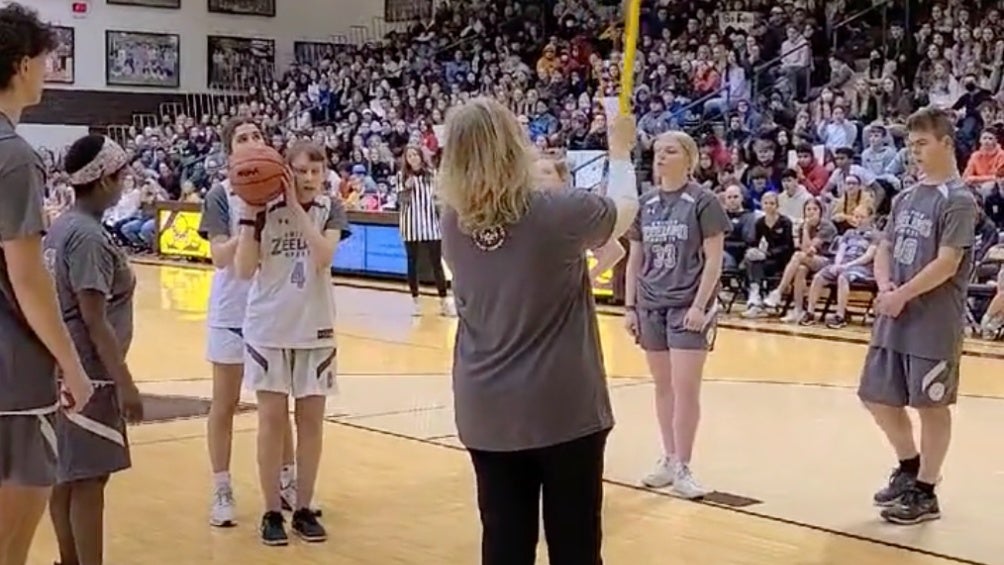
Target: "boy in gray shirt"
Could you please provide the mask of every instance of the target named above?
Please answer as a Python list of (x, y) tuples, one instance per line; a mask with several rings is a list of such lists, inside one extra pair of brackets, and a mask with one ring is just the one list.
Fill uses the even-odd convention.
[[(940, 517), (940, 509), (934, 490), (949, 446), (951, 426), (950, 405), (955, 403), (958, 390), (968, 279), (972, 268), (977, 210), (975, 199), (959, 178), (954, 156), (954, 116), (941, 110), (926, 107), (908, 119), (909, 143), (922, 174), (922, 182), (903, 191), (893, 201), (889, 220), (878, 246), (874, 266), (879, 293), (876, 303), (877, 316), (860, 383), (859, 395), (894, 448), (901, 463), (891, 476), (888, 486), (875, 494), (874, 504), (885, 507), (880, 514), (885, 520), (898, 524), (915, 524)], [(916, 408), (920, 416), (923, 453), (917, 451), (906, 407)]]

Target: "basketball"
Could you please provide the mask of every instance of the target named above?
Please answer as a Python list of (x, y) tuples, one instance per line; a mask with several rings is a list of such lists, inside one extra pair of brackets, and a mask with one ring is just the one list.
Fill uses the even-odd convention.
[(239, 150), (232, 155), (230, 160), (228, 177), (232, 188), (241, 199), (253, 206), (263, 206), (281, 194), (285, 188), (283, 184), (286, 167), (282, 157), (276, 150), (267, 146), (258, 146)]

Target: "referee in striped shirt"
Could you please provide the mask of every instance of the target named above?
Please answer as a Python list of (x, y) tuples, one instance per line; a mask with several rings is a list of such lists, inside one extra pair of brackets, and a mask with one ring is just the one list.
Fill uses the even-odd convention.
[(396, 186), (399, 211), (399, 226), (407, 257), (407, 279), (414, 303), (413, 316), (422, 316), (419, 300), (418, 261), (421, 253), (425, 254), (431, 265), (441, 304), (441, 315), (451, 317), (455, 315), (454, 304), (447, 294), (447, 284), (443, 266), (441, 245), (440, 216), (435, 193), (434, 176), (418, 147), (408, 146), (405, 151)]

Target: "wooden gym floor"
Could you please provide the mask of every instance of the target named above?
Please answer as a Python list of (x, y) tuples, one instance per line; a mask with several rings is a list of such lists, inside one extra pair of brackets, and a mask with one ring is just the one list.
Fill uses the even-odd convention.
[[(657, 432), (643, 357), (623, 333), (619, 316), (600, 316), (617, 424), (609, 445), (606, 509), (606, 562), (615, 565), (679, 564), (688, 565), (925, 565), (943, 563), (1004, 564), (1004, 450), (1000, 439), (1004, 390), (1003, 351), (975, 345), (963, 361), (964, 395), (957, 410), (956, 436), (941, 490), (944, 520), (910, 529), (882, 524), (868, 501), (894, 463), (880, 436), (856, 401), (854, 387), (865, 348), (853, 334), (805, 336), (781, 333), (776, 326), (720, 330), (716, 350), (708, 362), (702, 426), (694, 468), (700, 479), (719, 491), (708, 504), (686, 502), (633, 486), (658, 456)], [(255, 414), (241, 414), (236, 422), (233, 471), (237, 491), (240, 527), (215, 531), (205, 523), (210, 487), (202, 418), (143, 425), (131, 429), (134, 468), (115, 477), (109, 487), (107, 549), (109, 564), (252, 564), (465, 565), (477, 563), (479, 532), (468, 460), (456, 441), (452, 418), (449, 373), (454, 322), (434, 316), (436, 303), (428, 298), (429, 317), (412, 319), (407, 294), (358, 287), (336, 286), (339, 309), (339, 368), (342, 394), (332, 403), (318, 497), (332, 539), (326, 545), (265, 548), (256, 541), (256, 520), (260, 511), (254, 460)], [(210, 395), (210, 367), (203, 361), (204, 317), (211, 273), (192, 267), (137, 265), (136, 336), (129, 362), (144, 392), (204, 399)], [(57, 556), (50, 528), (44, 523), (30, 563), (50, 565)]]

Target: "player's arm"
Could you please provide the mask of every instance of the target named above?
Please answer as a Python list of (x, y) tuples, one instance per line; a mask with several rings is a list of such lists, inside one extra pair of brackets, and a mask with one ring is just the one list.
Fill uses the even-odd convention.
[(115, 270), (114, 262), (103, 249), (103, 243), (96, 238), (90, 237), (81, 240), (66, 252), (68, 275), (79, 304), (81, 316), (99, 359), (108, 372), (108, 376), (123, 390), (135, 389), (134, 380), (126, 364), (125, 353), (114, 332), (107, 317), (107, 297), (111, 291)]
[(871, 244), (862, 256), (848, 263), (845, 267), (852, 267), (868, 265), (874, 261), (877, 251), (877, 244)]
[(238, 237), (232, 233), (230, 218), (231, 212), (226, 190), (223, 186), (216, 186), (207, 193), (203, 204), (198, 231), (201, 237), (208, 240), (210, 244), (210, 255), (214, 267), (221, 269), (232, 266), (237, 249)]
[(629, 244), (628, 257), (625, 272), (625, 306), (628, 308), (635, 308), (637, 303), (636, 301), (637, 291), (637, 280), (643, 264), (643, 254), (644, 252), (641, 241), (632, 238)]
[(40, 166), (26, 161), (6, 172), (0, 181), (0, 240), (14, 295), (30, 327), (65, 371), (83, 375), (78, 355), (63, 321), (52, 278), (44, 263), (42, 241), (45, 224), (43, 214), (44, 201), (43, 192), (44, 177)]
[(948, 202), (947, 209), (941, 219), (941, 235), (937, 256), (912, 278), (901, 286), (900, 290), (907, 301), (927, 293), (943, 284), (957, 274), (967, 249), (971, 248), (975, 242), (975, 230), (978, 214), (974, 198), (968, 193), (958, 193), (961, 194)]
[(613, 201), (616, 214), (612, 231), (607, 241), (615, 243), (633, 224), (639, 210), (639, 199), (636, 176), (631, 157), (631, 152), (636, 141), (636, 132), (632, 118), (619, 118), (611, 131), (609, 142), (609, 171), (606, 196)]
[(239, 221), (236, 247), (233, 260), (233, 267), (238, 278), (248, 280), (252, 278), (259, 267), (261, 230), (264, 223), (264, 212), (256, 212), (249, 208), (243, 211)]
[(706, 312), (719, 287), (723, 266), (724, 246), (726, 234), (731, 230), (731, 222), (718, 198), (709, 192), (705, 192), (704, 205), (698, 210), (698, 220), (703, 237), (702, 246), (705, 260), (694, 302), (691, 307)]

